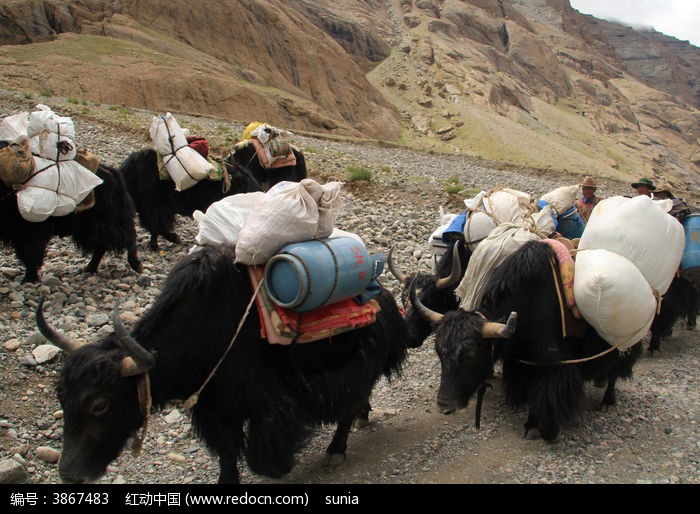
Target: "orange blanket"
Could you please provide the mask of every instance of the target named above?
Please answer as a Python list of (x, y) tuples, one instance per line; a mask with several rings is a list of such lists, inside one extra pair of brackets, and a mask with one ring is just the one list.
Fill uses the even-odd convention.
[[(376, 315), (380, 310), (379, 304), (375, 300), (371, 300), (365, 304), (359, 305), (351, 299), (344, 300), (307, 312), (298, 312), (280, 307), (271, 301), (263, 284), (256, 299), (257, 306), (261, 321), (261, 335), (273, 344), (285, 344), (310, 342), (325, 338), (368, 325), (376, 321)], [(257, 288), (259, 282), (263, 279), (264, 267), (258, 266), (248, 266), (249, 273), (253, 289)]]

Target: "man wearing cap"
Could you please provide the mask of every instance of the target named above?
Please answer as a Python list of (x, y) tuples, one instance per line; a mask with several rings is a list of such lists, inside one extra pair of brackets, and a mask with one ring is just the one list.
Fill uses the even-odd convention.
[(676, 197), (672, 192), (670, 184), (666, 183), (660, 183), (658, 187), (654, 191), (652, 198), (655, 199), (670, 199), (673, 201), (673, 205), (669, 213), (682, 223), (683, 223), (686, 217), (693, 212), (692, 210), (684, 200)]
[(643, 177), (637, 182), (631, 184), (631, 186), (637, 190), (637, 195), (642, 195), (651, 196), (651, 192), (656, 190), (656, 186), (654, 185), (652, 180), (646, 177)]
[(585, 225), (587, 222), (594, 207), (600, 202), (601, 198), (596, 196), (597, 184), (594, 178), (588, 175), (580, 185), (582, 189), (582, 196), (576, 200), (575, 205)]

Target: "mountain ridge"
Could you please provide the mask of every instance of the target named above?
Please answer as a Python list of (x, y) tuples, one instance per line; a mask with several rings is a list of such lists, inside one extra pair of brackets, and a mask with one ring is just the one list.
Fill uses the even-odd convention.
[(0, 7), (0, 62), (6, 71), (0, 79), (1, 88), (33, 92), (45, 91), (85, 101), (129, 106), (156, 111), (184, 111), (245, 121), (266, 121), (289, 129), (385, 140), (430, 151), (466, 154), (508, 164), (626, 180), (647, 176), (670, 183), (680, 191), (700, 192), (700, 79), (700, 48), (655, 32), (644, 32), (579, 13), (565, 0), (340, 0), (332, 3), (307, 0), (229, 0), (191, 5), (180, 0), (78, 0), (10, 0)]

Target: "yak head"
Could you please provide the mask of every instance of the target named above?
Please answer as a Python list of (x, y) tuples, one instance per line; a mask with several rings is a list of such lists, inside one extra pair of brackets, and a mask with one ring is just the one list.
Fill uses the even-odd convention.
[(443, 259), (443, 263), (449, 268), (440, 268), (438, 276), (423, 273), (419, 273), (414, 276), (401, 273), (394, 264), (392, 258), (394, 246), (390, 248), (387, 257), (387, 262), (390, 272), (401, 282), (402, 292), (402, 302), (406, 310), (404, 317), (410, 336), (410, 342), (406, 345), (410, 348), (419, 348), (432, 331), (432, 327), (429, 321), (417, 313), (409, 301), (408, 292), (411, 285), (415, 280), (417, 286), (418, 294), (423, 304), (438, 312), (445, 312), (458, 308), (458, 303), (453, 289), (458, 285), (463, 273), (462, 260), (460, 256), (460, 243), (456, 242), (453, 247), (453, 251), (450, 259)]
[(441, 363), (441, 377), (437, 400), (438, 409), (445, 414), (450, 414), (458, 409), (466, 407), (471, 396), (478, 391), (493, 369), (493, 342), (495, 338), (509, 338), (514, 333), (517, 317), (517, 313), (512, 313), (505, 324), (488, 321), (480, 312), (469, 312), (459, 308), (443, 313), (436, 312), (423, 305), (416, 292), (415, 280), (410, 287), (410, 301), (417, 313), (433, 325), (435, 336), (435, 349)]
[(46, 339), (66, 352), (66, 357), (57, 388), (57, 393), (63, 412), (64, 427), (62, 455), (59, 464), (59, 474), (63, 482), (78, 483), (95, 481), (103, 475), (108, 464), (118, 457), (130, 437), (134, 436), (144, 421), (147, 413), (139, 399), (139, 383), (155, 362), (153, 355), (140, 346), (130, 335), (120, 320), (117, 302), (113, 312), (114, 331), (96, 343), (82, 344), (72, 340), (48, 325), (43, 314), (43, 298), (36, 309), (36, 319), (39, 330)]

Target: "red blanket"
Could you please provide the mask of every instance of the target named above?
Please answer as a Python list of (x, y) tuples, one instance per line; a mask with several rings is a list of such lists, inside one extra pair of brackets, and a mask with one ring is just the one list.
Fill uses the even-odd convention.
[[(270, 300), (263, 284), (256, 299), (257, 306), (261, 321), (261, 335), (273, 344), (285, 344), (309, 342), (325, 338), (368, 325), (376, 321), (376, 315), (380, 310), (379, 304), (375, 300), (371, 300), (365, 304), (359, 305), (350, 298), (309, 312), (298, 312), (280, 307)], [(253, 289), (257, 288), (259, 282), (263, 279), (264, 267), (259, 266), (255, 267), (248, 267)]]

